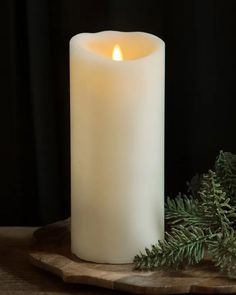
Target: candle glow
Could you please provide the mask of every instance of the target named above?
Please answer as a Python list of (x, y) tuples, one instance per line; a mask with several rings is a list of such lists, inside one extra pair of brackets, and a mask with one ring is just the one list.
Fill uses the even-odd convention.
[(120, 46), (117, 44), (116, 44), (113, 49), (112, 58), (113, 60), (117, 61), (121, 61), (123, 60), (123, 56)]

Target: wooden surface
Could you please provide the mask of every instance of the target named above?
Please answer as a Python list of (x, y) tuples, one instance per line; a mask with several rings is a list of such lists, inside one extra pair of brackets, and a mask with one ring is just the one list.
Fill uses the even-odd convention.
[(203, 263), (193, 267), (190, 267), (184, 270), (167, 272), (161, 270), (153, 272), (144, 272), (134, 271), (132, 265), (116, 265), (100, 264), (85, 262), (80, 260), (70, 253), (70, 238), (69, 225), (68, 221), (62, 221), (40, 229), (35, 232), (34, 244), (31, 246), (30, 255), (31, 262), (38, 267), (53, 273), (61, 277), (64, 282), (76, 284), (88, 284), (114, 290), (118, 290), (140, 294), (167, 294), (196, 293), (228, 293), (236, 293), (236, 280), (227, 278), (222, 275), (220, 276), (218, 272), (208, 260)]
[(58, 277), (37, 268), (29, 263), (28, 251), (31, 241), (32, 234), (37, 228), (23, 227), (0, 227), (0, 295), (67, 295), (71, 294), (84, 295), (122, 295), (123, 293), (90, 286), (86, 286), (71, 284), (66, 284)]

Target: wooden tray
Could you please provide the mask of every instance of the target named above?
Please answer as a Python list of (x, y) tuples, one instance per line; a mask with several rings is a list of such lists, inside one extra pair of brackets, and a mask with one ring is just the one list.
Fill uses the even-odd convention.
[(119, 265), (99, 264), (82, 261), (75, 257), (70, 251), (70, 227), (69, 220), (65, 220), (47, 226), (40, 229), (35, 232), (33, 242), (29, 254), (30, 260), (33, 265), (53, 273), (61, 277), (65, 283), (87, 284), (112, 289), (124, 291), (139, 294), (168, 294), (191, 293), (232, 293), (236, 293), (236, 279), (229, 279), (219, 274), (209, 261), (205, 261), (197, 266), (191, 267), (184, 270), (167, 272), (162, 270), (145, 272), (133, 271), (133, 264)]

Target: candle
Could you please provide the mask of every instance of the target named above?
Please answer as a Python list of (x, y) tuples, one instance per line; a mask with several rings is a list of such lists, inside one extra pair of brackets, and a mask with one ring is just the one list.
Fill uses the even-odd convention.
[(85, 260), (101, 263), (130, 263), (139, 251), (163, 238), (164, 226), (164, 59), (165, 49), (164, 42), (154, 35), (138, 32), (123, 32), (106, 31), (98, 33), (84, 33), (74, 36), (70, 42), (70, 81), (71, 103), (71, 246), (72, 253)]

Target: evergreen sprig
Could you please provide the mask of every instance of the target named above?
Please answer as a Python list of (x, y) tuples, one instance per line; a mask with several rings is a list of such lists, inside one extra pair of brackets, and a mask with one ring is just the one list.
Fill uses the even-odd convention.
[(226, 273), (230, 276), (236, 274), (236, 236), (234, 230), (233, 230), (225, 232), (223, 235), (220, 235), (214, 240), (210, 242), (208, 248), (209, 254), (210, 254), (215, 265), (215, 266), (219, 267), (222, 272)]
[(179, 193), (175, 199), (167, 198), (165, 209), (166, 222), (170, 225), (171, 231), (165, 233), (165, 239), (158, 242), (150, 248), (146, 248), (144, 253), (137, 254), (134, 259), (135, 269), (145, 270), (154, 269), (160, 267), (173, 267), (178, 268), (182, 266), (199, 263), (204, 257), (205, 249), (213, 262), (220, 270), (225, 271), (230, 275), (236, 273), (236, 235), (235, 231), (236, 227), (236, 190), (236, 155), (226, 152), (220, 151), (219, 155), (216, 159), (215, 164), (215, 172), (210, 170), (205, 174), (195, 176), (188, 184), (188, 190), (191, 194), (189, 196)]
[(145, 270), (150, 269), (154, 269), (158, 267), (173, 267), (177, 268), (186, 264), (188, 265), (198, 263), (203, 259), (205, 250), (205, 245), (208, 240), (212, 239), (214, 235), (210, 231), (206, 234), (200, 227), (194, 227), (192, 226), (187, 228), (181, 225), (177, 228), (173, 228), (170, 233), (167, 232), (163, 241), (158, 241), (157, 245), (153, 245), (151, 249), (146, 248), (145, 254), (141, 253), (134, 258), (134, 262), (136, 266), (136, 269)]
[(224, 192), (219, 179), (217, 177), (215, 172), (209, 170), (208, 174), (204, 174), (202, 180), (202, 184), (199, 193), (201, 200), (200, 211), (208, 221), (208, 223), (212, 230), (216, 232), (222, 232), (230, 229), (232, 222), (231, 220), (236, 217), (235, 208), (229, 204), (230, 198), (226, 196), (226, 192)]
[(229, 152), (226, 152), (220, 151), (215, 163), (215, 169), (216, 173), (220, 180), (222, 185), (223, 186), (226, 193), (231, 196), (231, 200), (232, 204), (236, 205), (236, 155), (233, 154)]
[(187, 190), (194, 198), (198, 198), (199, 196), (199, 192), (202, 181), (202, 177), (204, 176), (197, 174), (194, 176), (193, 176), (190, 182), (187, 182), (188, 190)]
[(208, 221), (203, 214), (202, 215), (199, 209), (200, 207), (199, 199), (195, 199), (191, 196), (187, 197), (186, 195), (181, 195), (181, 193), (179, 193), (175, 199), (170, 199), (172, 198), (167, 197), (167, 199), (165, 207), (165, 218), (168, 223), (168, 224), (178, 226), (176, 225), (190, 226), (194, 226), (205, 227), (206, 223), (208, 223)]

